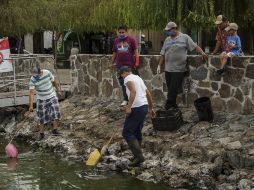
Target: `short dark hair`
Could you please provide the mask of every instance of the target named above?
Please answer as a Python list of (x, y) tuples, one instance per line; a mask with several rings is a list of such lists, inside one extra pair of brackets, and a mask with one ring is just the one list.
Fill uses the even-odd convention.
[(129, 72), (128, 73), (132, 71), (130, 67), (128, 66), (123, 66), (119, 69), (118, 73), (119, 71), (119, 75), (121, 75), (125, 72)]
[(222, 20), (223, 22), (227, 22), (228, 20), (228, 18), (223, 15), (222, 16)]
[(118, 27), (118, 30), (123, 30), (127, 31), (128, 29), (129, 28), (125, 25), (122, 25)]

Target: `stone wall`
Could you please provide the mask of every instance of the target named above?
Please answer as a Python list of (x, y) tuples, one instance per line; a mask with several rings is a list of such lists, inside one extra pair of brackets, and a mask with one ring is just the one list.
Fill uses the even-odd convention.
[[(187, 102), (182, 94), (179, 93), (178, 102), (193, 106), (194, 100), (199, 97), (207, 96), (211, 98), (214, 111), (226, 111), (236, 113), (252, 114), (254, 110), (254, 56), (246, 57), (235, 57), (229, 60), (227, 64), (227, 68), (224, 76), (220, 76), (216, 74), (216, 70), (219, 68), (220, 62), (219, 56), (209, 56), (209, 59), (207, 63), (203, 63), (201, 56), (189, 56), (188, 61), (192, 85), (187, 97)], [(118, 84), (114, 70), (111, 66), (111, 56), (99, 55), (79, 55), (77, 60), (72, 67), (76, 69), (78, 80), (77, 79), (78, 84), (75, 88), (75, 93), (92, 96), (97, 96), (116, 99), (121, 99), (121, 91)], [(167, 91), (164, 74), (156, 74), (156, 70), (160, 56), (154, 55), (156, 56), (140, 56), (140, 67), (139, 71), (141, 76), (152, 93), (155, 104), (164, 104)]]

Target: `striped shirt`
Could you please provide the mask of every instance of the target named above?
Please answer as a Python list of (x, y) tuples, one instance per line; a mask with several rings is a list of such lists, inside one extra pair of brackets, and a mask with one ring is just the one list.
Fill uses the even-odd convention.
[(42, 76), (39, 76), (39, 78), (34, 78), (36, 77), (32, 76), (29, 83), (29, 89), (35, 89), (37, 97), (37, 99), (44, 100), (52, 98), (54, 96), (56, 96), (56, 94), (53, 86), (52, 83), (54, 81), (54, 77), (50, 71), (44, 69), (44, 70), (41, 71), (43, 72)]

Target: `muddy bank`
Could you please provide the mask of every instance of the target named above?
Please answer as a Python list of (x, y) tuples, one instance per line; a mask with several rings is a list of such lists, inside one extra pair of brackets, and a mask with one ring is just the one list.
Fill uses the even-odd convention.
[[(107, 153), (97, 167), (104, 170), (110, 170), (127, 172), (142, 180), (167, 183), (170, 187), (179, 188), (190, 186), (195, 187), (195, 189), (211, 189), (228, 190), (235, 189), (246, 190), (254, 188), (254, 117), (250, 115), (239, 115), (220, 112), (215, 114), (215, 122), (212, 124), (205, 122), (196, 122), (198, 119), (195, 111), (187, 108), (181, 108), (184, 119), (187, 123), (175, 132), (155, 132), (152, 127), (151, 121), (147, 118), (143, 131), (144, 136), (143, 149), (146, 160), (141, 167), (134, 170), (128, 170), (126, 167), (131, 156), (127, 146), (121, 135), (122, 124), (124, 116), (123, 110), (119, 106), (120, 102), (95, 98), (88, 98), (76, 96), (61, 102), (62, 119), (61, 122), (61, 132), (64, 134), (60, 137), (53, 137), (50, 133), (50, 126), (47, 126), (46, 137), (42, 142), (35, 141), (37, 129), (35, 120), (32, 118), (25, 120), (21, 117), (24, 112), (24, 108), (18, 108), (19, 111), (12, 110), (12, 114), (8, 115), (8, 121), (1, 116), (1, 132), (5, 131), (6, 137), (21, 126), (24, 126), (18, 136), (31, 143), (33, 146), (50, 149), (70, 159), (85, 160), (90, 153), (95, 148), (101, 148), (105, 142), (109, 139), (113, 132), (117, 129), (117, 134), (109, 148)], [(13, 119), (15, 115), (20, 115), (17, 119)]]

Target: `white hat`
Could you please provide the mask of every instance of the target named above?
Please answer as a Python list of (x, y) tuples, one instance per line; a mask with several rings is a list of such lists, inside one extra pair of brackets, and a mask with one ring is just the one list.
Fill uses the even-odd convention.
[(232, 29), (233, 30), (237, 31), (238, 29), (238, 25), (235, 23), (230, 23), (229, 26), (226, 27), (225, 30), (228, 31)]
[(222, 15), (218, 15), (216, 19), (215, 24), (218, 25), (222, 23), (223, 22), (228, 21), (226, 17)]
[(176, 28), (177, 27), (176, 23), (172, 22), (169, 22), (166, 26), (164, 30), (171, 30), (172, 28)]

